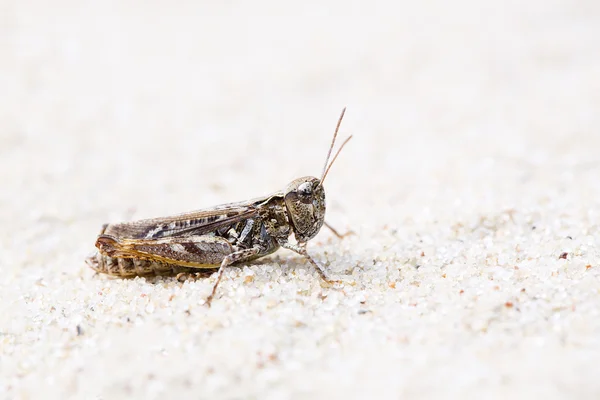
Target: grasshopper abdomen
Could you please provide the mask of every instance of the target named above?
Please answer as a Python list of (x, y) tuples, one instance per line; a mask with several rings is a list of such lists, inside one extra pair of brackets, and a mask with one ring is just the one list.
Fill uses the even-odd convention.
[(95, 255), (88, 257), (86, 264), (97, 272), (120, 277), (128, 277), (141, 276), (155, 274), (161, 275), (182, 272), (182, 267), (175, 264), (170, 264), (146, 259), (134, 258), (127, 258), (111, 257), (97, 252)]

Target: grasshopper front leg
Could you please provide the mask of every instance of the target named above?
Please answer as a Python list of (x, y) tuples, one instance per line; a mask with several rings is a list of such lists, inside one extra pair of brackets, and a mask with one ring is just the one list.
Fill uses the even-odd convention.
[(304, 243), (297, 245), (287, 242), (280, 243), (281, 247), (291, 250), (305, 257), (314, 267), (319, 274), (322, 280), (329, 284), (342, 283), (338, 280), (331, 280), (327, 275), (320, 265), (309, 255), (305, 247), (307, 243)]

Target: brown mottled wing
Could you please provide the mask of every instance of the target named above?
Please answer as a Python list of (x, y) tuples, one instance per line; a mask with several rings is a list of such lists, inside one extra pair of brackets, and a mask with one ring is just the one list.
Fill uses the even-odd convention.
[(277, 193), (270, 196), (255, 199), (244, 202), (227, 204), (207, 209), (167, 217), (142, 220), (108, 225), (103, 232), (103, 236), (111, 236), (118, 240), (127, 239), (144, 239), (148, 240), (165, 238), (208, 234), (220, 228), (234, 224), (257, 215), (261, 203), (281, 194)]

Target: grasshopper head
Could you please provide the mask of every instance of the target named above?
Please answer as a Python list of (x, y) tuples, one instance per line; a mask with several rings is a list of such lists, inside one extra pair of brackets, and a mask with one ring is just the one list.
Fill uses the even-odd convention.
[(285, 205), (292, 223), (296, 238), (300, 242), (305, 242), (316, 236), (323, 224), (326, 210), (325, 192), (320, 180), (314, 177), (302, 177), (291, 182), (286, 188), (284, 194)]

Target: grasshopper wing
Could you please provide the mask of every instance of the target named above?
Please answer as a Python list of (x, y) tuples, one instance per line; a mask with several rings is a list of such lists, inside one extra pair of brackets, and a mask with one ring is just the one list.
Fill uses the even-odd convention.
[(147, 240), (195, 235), (204, 235), (253, 217), (257, 215), (261, 205), (279, 194), (260, 198), (243, 202), (227, 204), (206, 209), (176, 215), (168, 217), (141, 220), (130, 222), (107, 225), (100, 236), (108, 236), (118, 240), (125, 239), (143, 239)]

